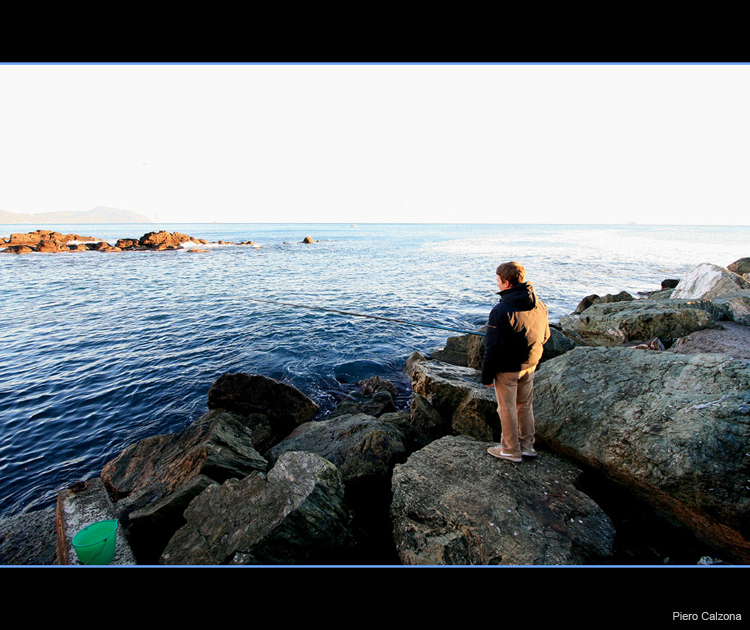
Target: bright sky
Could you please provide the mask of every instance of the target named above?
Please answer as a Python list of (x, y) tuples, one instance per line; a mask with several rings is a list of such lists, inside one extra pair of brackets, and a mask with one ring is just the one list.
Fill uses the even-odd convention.
[(132, 211), (162, 222), (405, 222), (750, 224), (750, 65), (339, 65), (0, 65), (0, 209), (18, 213), (90, 210), (100, 205)]

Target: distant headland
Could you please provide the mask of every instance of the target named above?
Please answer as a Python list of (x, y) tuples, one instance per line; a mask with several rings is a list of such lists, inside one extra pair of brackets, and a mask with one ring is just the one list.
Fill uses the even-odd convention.
[(134, 223), (153, 223), (147, 216), (111, 207), (99, 206), (89, 211), (62, 211), (30, 214), (26, 213), (16, 213), (0, 210), (0, 224), (24, 224), (41, 223), (64, 224), (111, 224)]

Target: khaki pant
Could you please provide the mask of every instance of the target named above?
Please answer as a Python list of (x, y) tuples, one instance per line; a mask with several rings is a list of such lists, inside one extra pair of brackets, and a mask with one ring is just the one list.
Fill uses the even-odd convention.
[(519, 372), (502, 372), (495, 375), (494, 384), (502, 430), (501, 444), (503, 452), (513, 455), (520, 456), (522, 451), (528, 451), (533, 448), (535, 429), (533, 410), (533, 382), (535, 367)]

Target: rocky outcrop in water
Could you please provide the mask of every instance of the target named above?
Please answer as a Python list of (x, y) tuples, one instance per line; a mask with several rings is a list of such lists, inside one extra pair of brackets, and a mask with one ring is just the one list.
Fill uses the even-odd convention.
[(131, 251), (159, 251), (180, 249), (184, 243), (207, 244), (206, 239), (199, 239), (177, 232), (171, 233), (164, 231), (147, 233), (139, 239), (118, 239), (114, 247), (104, 240), (89, 236), (81, 236), (74, 234), (64, 234), (47, 230), (38, 230), (24, 234), (11, 234), (9, 238), (0, 240), (0, 246), (7, 253), (17, 253), (21, 254), (34, 252), (45, 253), (81, 252), (90, 251), (110, 252)]
[(144, 235), (139, 239), (118, 239), (116, 246), (124, 251), (143, 250), (150, 250), (159, 251), (180, 249), (184, 243), (207, 244), (206, 239), (198, 239), (178, 232), (170, 233), (166, 231), (161, 231), (157, 232), (151, 232)]
[[(13, 233), (6, 239), (0, 239), (0, 248), (5, 247), (4, 252), (24, 254), (36, 251), (50, 253), (66, 251), (77, 251), (79, 247), (88, 248), (85, 243), (93, 247), (97, 239), (89, 236), (80, 236), (76, 234), (65, 234), (49, 230), (38, 230), (28, 233)], [(67, 246), (72, 240), (80, 243), (72, 249)]]

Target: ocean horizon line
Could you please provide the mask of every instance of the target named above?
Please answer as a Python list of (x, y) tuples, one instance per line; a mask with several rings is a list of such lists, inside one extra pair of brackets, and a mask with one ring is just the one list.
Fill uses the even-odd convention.
[(69, 225), (92, 225), (113, 226), (152, 225), (312, 225), (335, 226), (372, 226), (381, 225), (385, 226), (406, 225), (435, 226), (453, 225), (490, 226), (546, 226), (553, 227), (568, 226), (591, 227), (667, 227), (679, 228), (688, 227), (716, 227), (720, 228), (741, 227), (750, 227), (750, 223), (746, 224), (726, 224), (718, 223), (714, 224), (694, 223), (647, 223), (637, 222), (615, 223), (546, 223), (524, 222), (498, 222), (494, 223), (480, 222), (361, 222), (354, 221), (326, 222), (311, 221), (307, 222), (263, 221), (168, 221), (164, 220), (147, 223), (132, 222), (122, 223), (67, 222), (37, 222), (0, 223), (0, 226)]

